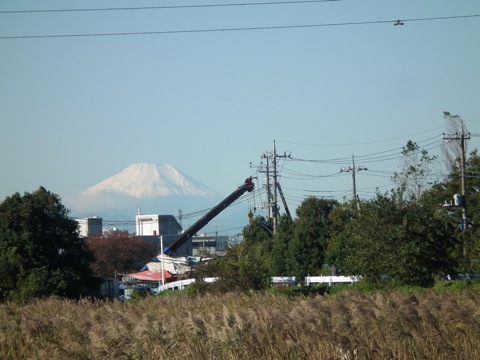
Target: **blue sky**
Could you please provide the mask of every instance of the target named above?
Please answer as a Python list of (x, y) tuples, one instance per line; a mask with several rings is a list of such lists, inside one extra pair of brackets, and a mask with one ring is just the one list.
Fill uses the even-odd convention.
[[(217, 4), (232, 4), (236, 1), (164, 1), (3, 1), (0, 5), (0, 167), (0, 200), (16, 192), (33, 191), (41, 185), (63, 198), (87, 188), (135, 163), (168, 163), (222, 194), (229, 195), (247, 176), (254, 175), (264, 153), (272, 151), (274, 139), (279, 154), (288, 153), (295, 160), (279, 161), (279, 174), (285, 195), (293, 209), (308, 195), (331, 196), (340, 200), (352, 194), (352, 173), (340, 173), (340, 168), (351, 166), (351, 156), (355, 156), (357, 165), (369, 168), (356, 174), (357, 191), (361, 197), (371, 196), (376, 188), (389, 189), (391, 172), (398, 171), (400, 149), (410, 139), (434, 153), (438, 151), (445, 127), (444, 110), (461, 116), (472, 134), (480, 134), (480, 17), (445, 19), (437, 18), (480, 14), (480, 2), (468, 0), (407, 0), (397, 1), (351, 0), (256, 6), (229, 6), (115, 11), (6, 13), (12, 10), (66, 9)], [(172, 31), (149, 35), (82, 36), (50, 38), (5, 38), (20, 36), (108, 34)], [(239, 29), (258, 28), (254, 30), (196, 32), (190, 30)], [(472, 135), (468, 149), (478, 148), (478, 138)], [(390, 160), (373, 161), (381, 154), (392, 155)], [(394, 26), (392, 20), (403, 20), (404, 26)], [(310, 27), (286, 28), (301, 25), (323, 25)], [(286, 27), (268, 30), (264, 27)]]

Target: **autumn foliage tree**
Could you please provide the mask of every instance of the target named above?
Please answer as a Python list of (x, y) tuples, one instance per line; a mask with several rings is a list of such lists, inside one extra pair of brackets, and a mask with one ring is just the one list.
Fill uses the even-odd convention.
[(118, 230), (112, 230), (101, 236), (96, 236), (88, 238), (87, 245), (95, 257), (95, 261), (91, 264), (91, 268), (97, 276), (106, 277), (113, 277), (115, 273), (126, 273), (139, 271), (145, 264), (153, 259), (157, 255), (157, 245), (151, 243), (138, 238), (128, 233), (128, 231)]

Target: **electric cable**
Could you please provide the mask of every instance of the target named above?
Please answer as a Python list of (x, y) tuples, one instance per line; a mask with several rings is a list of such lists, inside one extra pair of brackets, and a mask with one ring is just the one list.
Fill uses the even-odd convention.
[(149, 6), (125, 7), (95, 8), (85, 8), (63, 9), (43, 9), (21, 10), (8, 10), (0, 11), (0, 14), (19, 14), (42, 13), (80, 12), (93, 12), (116, 11), (154, 10), (184, 9), (199, 8), (232, 7), (264, 6), (277, 5), (290, 5), (327, 2), (337, 2), (342, 0), (296, 0), (294, 1), (278, 1), (268, 2), (236, 3), (210, 4), (182, 5)]
[[(369, 25), (388, 24), (386, 23), (396, 24), (400, 20), (376, 20), (372, 21), (364, 21), (350, 22), (292, 25), (266, 26), (227, 28), (205, 29), (170, 30), (156, 31), (122, 32), (89, 33), (71, 34), (30, 35), (0, 36), (0, 40), (27, 39), (67, 38), (94, 37), (119, 36), (138, 36), (159, 35), (180, 34), (203, 33), (233, 32), (250, 31), (277, 30), (302, 29), (309, 28), (331, 27)], [(439, 21), (444, 20), (460, 19), (480, 17), (480, 14), (472, 14), (470, 15), (464, 15), (426, 18), (414, 18), (402, 20), (402, 22)]]

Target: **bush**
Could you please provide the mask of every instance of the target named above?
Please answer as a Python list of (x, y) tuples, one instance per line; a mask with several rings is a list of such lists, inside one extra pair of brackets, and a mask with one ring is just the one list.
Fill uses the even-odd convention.
[(319, 285), (314, 285), (310, 286), (306, 285), (292, 286), (278, 286), (270, 288), (270, 292), (280, 295), (285, 295), (289, 297), (306, 296), (324, 295), (328, 293), (332, 288), (325, 284), (321, 284)]

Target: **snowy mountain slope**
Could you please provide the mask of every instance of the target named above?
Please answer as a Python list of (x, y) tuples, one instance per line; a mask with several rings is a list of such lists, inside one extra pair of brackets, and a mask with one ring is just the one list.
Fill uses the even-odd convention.
[(97, 195), (106, 192), (127, 195), (138, 199), (173, 196), (186, 196), (201, 197), (218, 196), (216, 192), (187, 175), (182, 173), (171, 165), (166, 163), (155, 164), (143, 163), (137, 163), (129, 166), (121, 172), (85, 190), (82, 194), (86, 196)]
[(138, 212), (146, 214), (177, 214), (180, 210), (187, 213), (209, 208), (217, 204), (223, 197), (210, 188), (166, 163), (153, 164), (145, 163), (131, 164), (122, 171), (94, 185), (79, 193), (64, 199), (66, 206), (70, 209), (73, 216), (84, 217), (96, 215), (108, 218), (130, 215), (132, 220)]

